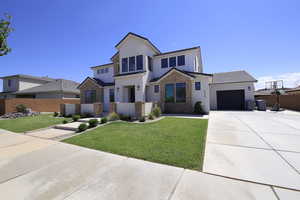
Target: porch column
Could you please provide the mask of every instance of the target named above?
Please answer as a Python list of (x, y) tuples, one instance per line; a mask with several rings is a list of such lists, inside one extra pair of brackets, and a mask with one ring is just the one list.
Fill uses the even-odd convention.
[(94, 114), (97, 115), (101, 115), (103, 111), (103, 104), (101, 103), (94, 103)]
[(141, 117), (145, 116), (145, 103), (143, 102), (135, 102), (135, 115), (137, 119), (141, 118)]

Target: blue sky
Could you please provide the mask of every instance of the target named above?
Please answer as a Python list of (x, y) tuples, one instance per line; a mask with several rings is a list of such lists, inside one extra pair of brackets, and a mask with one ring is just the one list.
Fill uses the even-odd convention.
[(93, 75), (88, 67), (109, 62), (109, 58), (116, 52), (114, 46), (127, 32), (134, 32), (150, 39), (162, 52), (201, 45), (204, 67), (204, 71), (208, 73), (230, 71), (242, 69), (246, 70), (258, 79), (262, 81), (279, 78), (286, 79), (286, 84), (294, 85), (300, 81), (300, 0), (289, 0), (283, 1), (271, 0), (231, 1), (233, 0), (219, 1), (211, 0), (207, 1), (197, 0), (193, 1), (161, 0), (127, 1), (71, 0), (28, 0), (24, 1), (16, 0), (1, 0), (0, 15), (6, 12), (13, 16), (12, 26), (16, 29), (9, 37), (9, 44), (13, 51), (9, 55), (0, 57), (0, 76), (15, 74), (19, 73), (70, 79), (80, 82), (87, 76)]

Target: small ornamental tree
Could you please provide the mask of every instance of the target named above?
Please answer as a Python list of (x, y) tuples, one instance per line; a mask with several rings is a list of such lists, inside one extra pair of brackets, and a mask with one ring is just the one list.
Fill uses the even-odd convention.
[(10, 27), (11, 21), (10, 23), (11, 18), (12, 17), (6, 14), (5, 15), (5, 19), (0, 19), (0, 56), (3, 56), (10, 52), (12, 50), (8, 47), (7, 43), (7, 39), (9, 34), (13, 29)]

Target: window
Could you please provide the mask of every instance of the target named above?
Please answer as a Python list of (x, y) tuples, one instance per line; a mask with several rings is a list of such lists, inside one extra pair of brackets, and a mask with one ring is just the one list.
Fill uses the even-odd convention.
[(109, 68), (105, 68), (105, 73), (108, 73), (109, 72)]
[(101, 69), (101, 74), (105, 73), (105, 70), (103, 69)]
[(176, 57), (170, 57), (169, 60), (169, 67), (175, 67), (176, 65)]
[(137, 67), (136, 65), (137, 70), (143, 70), (143, 56), (142, 55), (138, 55), (137, 57), (136, 55), (136, 59)]
[(201, 90), (201, 83), (199, 82), (195, 82), (195, 90)]
[(165, 102), (167, 103), (171, 103), (175, 101), (174, 94), (174, 84), (166, 84), (165, 87)]
[(159, 85), (154, 85), (154, 93), (159, 93)]
[(122, 58), (122, 72), (128, 72), (128, 58)]
[(184, 83), (176, 83), (176, 102), (179, 103), (186, 102), (186, 84)]
[(149, 55), (148, 57), (148, 67), (149, 71), (152, 71), (152, 59)]
[(135, 71), (135, 56), (131, 57), (129, 57), (129, 71)]
[(11, 87), (12, 83), (12, 80), (10, 79), (8, 79), (8, 87)]
[(109, 90), (109, 96), (110, 102), (114, 102), (115, 101), (114, 96), (114, 89), (112, 88), (110, 89)]
[(98, 74), (100, 74), (100, 70), (98, 68), (97, 73)]
[(161, 68), (167, 68), (168, 66), (168, 58), (163, 58), (165, 59), (161, 59)]
[(185, 65), (185, 55), (180, 55), (182, 56), (178, 56), (177, 59), (177, 66), (180, 66)]
[(85, 103), (95, 103), (96, 101), (96, 91), (94, 90), (86, 90), (85, 93)]

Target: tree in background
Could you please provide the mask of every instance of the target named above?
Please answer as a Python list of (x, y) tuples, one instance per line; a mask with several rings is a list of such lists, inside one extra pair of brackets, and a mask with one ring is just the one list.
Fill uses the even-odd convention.
[(0, 56), (3, 56), (10, 52), (12, 50), (8, 47), (7, 42), (7, 38), (9, 34), (13, 29), (10, 27), (11, 21), (10, 23), (11, 18), (12, 17), (6, 14), (4, 19), (0, 19)]

